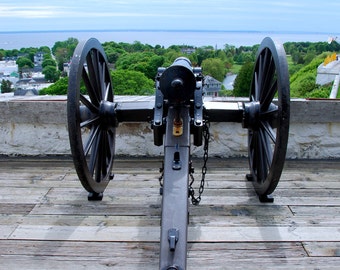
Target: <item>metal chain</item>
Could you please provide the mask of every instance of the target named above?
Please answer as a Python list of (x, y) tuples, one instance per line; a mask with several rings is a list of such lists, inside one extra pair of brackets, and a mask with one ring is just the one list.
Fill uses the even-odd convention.
[[(209, 129), (210, 125), (209, 121), (205, 121), (203, 126), (204, 150), (202, 171), (201, 169), (202, 176), (199, 189), (198, 192), (199, 193), (197, 197), (195, 197), (195, 191), (192, 186), (195, 180), (194, 177), (193, 172), (194, 174), (194, 169), (192, 165), (192, 162), (190, 160), (189, 167), (189, 175), (191, 180), (189, 186), (189, 196), (191, 199), (192, 204), (196, 206), (199, 205), (199, 204), (201, 200), (201, 196), (204, 190), (205, 182), (205, 177), (207, 170), (207, 162), (209, 157), (208, 155), (210, 135)], [(161, 175), (159, 176), (160, 190), (160, 191), (161, 196), (163, 192), (163, 188), (164, 166), (164, 162), (162, 162), (162, 166), (160, 170)]]
[(205, 178), (207, 170), (207, 163), (209, 156), (208, 157), (209, 144), (210, 134), (209, 129), (210, 125), (208, 121), (206, 121), (203, 126), (204, 147), (203, 161), (202, 172), (201, 170), (202, 176), (198, 193), (199, 193), (197, 197), (195, 197), (195, 192), (192, 186), (195, 180), (193, 175), (194, 171), (193, 167), (192, 166), (192, 162), (190, 162), (189, 169), (189, 174), (191, 181), (189, 185), (189, 197), (191, 197), (191, 201), (193, 205), (198, 206), (201, 200), (201, 196), (204, 190), (205, 182)]
[(160, 195), (163, 195), (163, 185), (164, 169), (164, 161), (162, 161), (162, 166), (159, 170), (160, 174), (159, 178), (158, 178), (160, 186)]

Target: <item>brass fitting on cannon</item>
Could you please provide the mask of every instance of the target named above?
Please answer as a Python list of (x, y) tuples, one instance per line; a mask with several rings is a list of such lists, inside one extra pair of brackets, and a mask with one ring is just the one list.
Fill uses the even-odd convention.
[(183, 133), (183, 122), (182, 118), (178, 117), (180, 118), (174, 118), (173, 125), (173, 136), (176, 136), (177, 137), (182, 135)]

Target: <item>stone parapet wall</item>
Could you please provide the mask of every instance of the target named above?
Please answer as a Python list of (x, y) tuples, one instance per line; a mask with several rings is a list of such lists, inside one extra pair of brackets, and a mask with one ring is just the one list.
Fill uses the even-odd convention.
[[(5, 100), (0, 101), (0, 155), (70, 155), (67, 127), (66, 104), (65, 96), (52, 99), (36, 98), (27, 99)], [(317, 159), (340, 158), (340, 100), (291, 100), (291, 114), (290, 133), (287, 158), (302, 158)], [(121, 123), (117, 129), (116, 146), (116, 154), (128, 156), (159, 156), (163, 154), (163, 146), (158, 147), (153, 144), (153, 134), (149, 123)], [(211, 123), (211, 142), (209, 146), (210, 156), (229, 157), (236, 157), (247, 156), (247, 130), (243, 129), (240, 123)], [(193, 156), (200, 156), (204, 153), (202, 147), (192, 147)]]

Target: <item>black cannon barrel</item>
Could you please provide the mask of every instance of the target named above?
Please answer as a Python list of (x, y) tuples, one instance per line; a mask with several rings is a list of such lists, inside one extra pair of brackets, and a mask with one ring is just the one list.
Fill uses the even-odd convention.
[(196, 78), (190, 60), (184, 57), (180, 57), (175, 60), (171, 66), (165, 69), (160, 78), (160, 89), (164, 96), (164, 99), (166, 99), (172, 103), (182, 103), (194, 98), (194, 92), (196, 88)]

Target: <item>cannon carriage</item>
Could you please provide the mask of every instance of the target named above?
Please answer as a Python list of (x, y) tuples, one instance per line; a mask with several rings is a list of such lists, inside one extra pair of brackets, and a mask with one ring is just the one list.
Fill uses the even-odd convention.
[[(248, 131), (249, 174), (246, 175), (247, 180), (251, 181), (261, 202), (273, 202), (271, 195), (277, 186), (283, 169), (288, 141), (290, 102), (288, 69), (285, 52), (283, 46), (266, 37), (259, 46), (250, 88), (249, 101), (243, 102), (204, 102), (204, 76), (200, 67), (193, 67), (189, 60), (183, 57), (177, 58), (169, 68), (158, 68), (155, 80), (155, 98), (153, 102), (128, 102), (120, 103), (115, 101), (110, 74), (104, 50), (96, 39), (90, 39), (79, 44), (75, 50), (70, 69), (67, 106), (69, 137), (74, 164), (81, 184), (89, 193), (88, 200), (101, 200), (106, 187), (114, 177), (113, 170), (116, 130), (121, 122), (149, 122), (153, 130), (154, 145), (164, 146), (164, 161), (161, 169), (162, 189), (162, 208), (159, 269), (186, 269), (188, 210), (189, 198), (193, 204), (199, 204), (204, 187), (204, 180), (208, 156), (209, 134), (209, 125), (215, 122), (238, 122)], [(192, 186), (192, 178), (191, 145), (204, 147), (204, 163), (200, 188), (196, 198)]]

